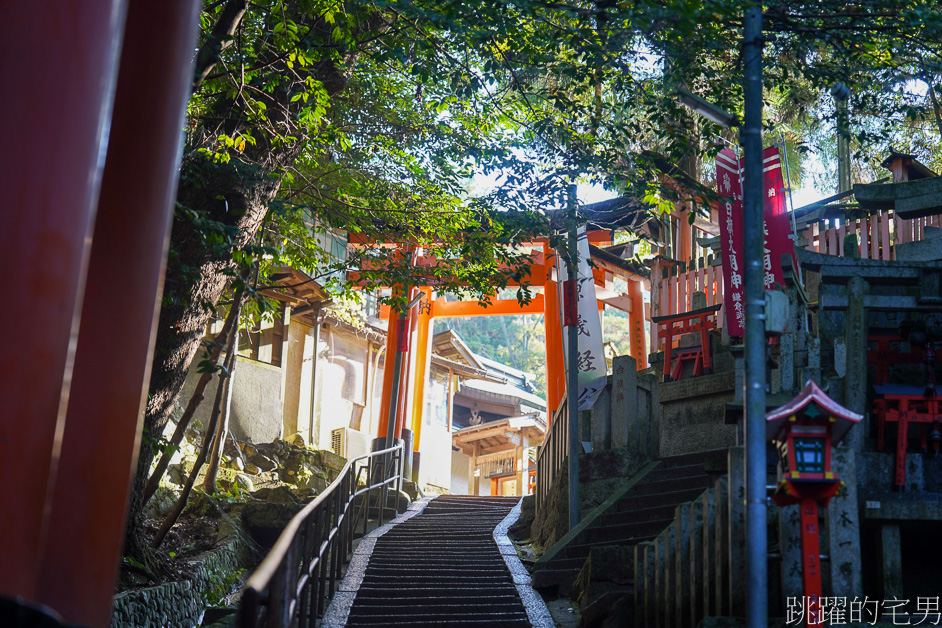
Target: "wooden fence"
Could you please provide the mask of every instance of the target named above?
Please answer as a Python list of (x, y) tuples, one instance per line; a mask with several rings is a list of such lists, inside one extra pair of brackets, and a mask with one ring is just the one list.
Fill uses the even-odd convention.
[(553, 415), (542, 444), (539, 448), (537, 455), (537, 475), (535, 491), (535, 505), (537, 510), (542, 509), (545, 500), (554, 481), (568, 463), (569, 441), (568, 424), (568, 411), (566, 397), (562, 402)]
[(498, 475), (505, 475), (515, 472), (517, 464), (516, 449), (482, 455), (476, 458), (476, 469), (479, 470), (479, 478), (486, 479)]
[[(697, 292), (702, 292), (706, 297), (706, 306), (723, 304), (723, 274), (721, 265), (714, 265), (712, 256), (705, 260), (702, 258), (688, 270), (681, 265), (663, 269), (661, 281), (652, 283), (652, 316), (662, 316), (686, 312), (696, 309), (693, 304), (693, 295)], [(651, 325), (650, 347), (653, 352), (662, 349), (655, 325)], [(716, 317), (718, 327), (723, 328), (725, 316), (721, 314)]]
[(942, 216), (931, 216), (913, 219), (903, 219), (895, 215), (894, 211), (880, 211), (865, 217), (840, 220), (822, 220), (806, 225), (801, 234), (801, 239), (807, 240), (806, 249), (829, 255), (847, 256), (849, 252), (845, 250), (845, 237), (856, 234), (860, 258), (887, 261), (896, 259), (895, 245), (916, 241), (923, 240), (926, 227), (942, 227)]
[[(821, 219), (799, 224), (799, 245), (809, 250), (835, 256), (847, 256), (853, 252), (846, 250), (849, 235), (855, 235), (859, 258), (888, 261), (896, 260), (896, 245), (923, 240), (926, 227), (942, 227), (942, 215), (911, 219), (900, 218), (891, 210), (874, 212), (868, 216), (838, 219)], [(659, 273), (661, 279), (652, 282), (652, 317), (682, 313), (694, 309), (692, 301), (694, 293), (701, 292), (706, 295), (706, 306), (723, 303), (723, 277), (721, 265), (715, 265), (714, 256), (668, 267), (661, 262), (652, 269), (652, 279)], [(662, 348), (657, 338), (656, 330), (652, 329), (650, 345), (653, 351)], [(718, 327), (724, 327), (725, 314), (718, 315)]]

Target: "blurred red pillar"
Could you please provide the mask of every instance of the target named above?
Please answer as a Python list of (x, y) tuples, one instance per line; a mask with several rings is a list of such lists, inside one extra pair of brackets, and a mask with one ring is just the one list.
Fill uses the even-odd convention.
[[(0, 358), (0, 407), (4, 407), (0, 459), (13, 472), (0, 500), (0, 593), (49, 605), (69, 622), (98, 626), (108, 625), (149, 367), (156, 314), (181, 149), (181, 136), (198, 20), (199, 0), (131, 1), (124, 27), (124, 0), (15, 3), (0, 22), (0, 80), (18, 90), (0, 101), (0, 117), (7, 126), (0, 167), (10, 180), (4, 187), (8, 206), (0, 215), (7, 272), (0, 280), (0, 290), (9, 297), (7, 324), (17, 337)], [(113, 118), (110, 122), (118, 50), (126, 31)], [(97, 220), (95, 214), (103, 164), (105, 171)]]
[(143, 0), (130, 0), (107, 156), (82, 309), (74, 371), (40, 577), (38, 600), (61, 613), (68, 622), (107, 627), (120, 558), (130, 483), (133, 476), (150, 371), (156, 323), (183, 140), (181, 131), (192, 78), (192, 62), (198, 24), (199, 0), (168, 0), (156, 3)]
[(124, 13), (123, 0), (38, 0), (9, 3), (0, 22), (0, 85), (5, 86), (0, 108), (3, 142), (0, 152), (3, 209), (0, 213), (0, 268), (0, 289), (4, 302), (5, 344), (0, 356), (0, 461), (5, 479), (0, 501), (0, 593), (36, 601), (41, 548), (46, 530), (45, 514), (59, 452), (71, 377), (83, 284), (103, 162)]

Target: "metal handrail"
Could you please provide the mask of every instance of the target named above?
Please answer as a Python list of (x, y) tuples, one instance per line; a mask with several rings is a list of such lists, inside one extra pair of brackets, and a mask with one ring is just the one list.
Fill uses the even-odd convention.
[[(313, 626), (326, 608), (326, 603), (333, 595), (343, 567), (352, 551), (354, 533), (362, 515), (362, 534), (366, 534), (374, 488), (379, 491), (380, 498), (377, 504), (378, 524), (382, 527), (389, 485), (401, 491), (403, 475), (404, 443), (400, 442), (396, 446), (354, 458), (348, 462), (327, 489), (294, 516), (279, 536), (272, 549), (248, 580), (240, 602), (237, 623), (240, 628), (259, 627)], [(364, 487), (359, 488), (363, 471), (367, 474)], [(365, 461), (362, 465), (354, 472), (355, 465)]]

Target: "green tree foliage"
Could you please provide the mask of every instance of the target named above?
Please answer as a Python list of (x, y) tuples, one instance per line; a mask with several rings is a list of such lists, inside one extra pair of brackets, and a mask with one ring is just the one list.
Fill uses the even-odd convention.
[[(705, 159), (715, 150), (709, 139), (720, 129), (691, 115), (673, 100), (674, 87), (681, 84), (732, 111), (741, 110), (741, 0), (606, 0), (478, 2), (463, 0), (255, 0), (214, 0), (204, 6), (167, 274), (145, 422), (149, 434), (161, 433), (214, 308), (230, 282), (264, 287), (268, 270), (286, 263), (308, 271), (329, 284), (339, 270), (360, 270), (367, 286), (437, 284), (446, 291), (464, 285), (480, 298), (521, 272), (521, 258), (507, 247), (549, 230), (547, 210), (565, 206), (567, 187), (577, 177), (645, 197), (658, 182), (657, 171), (642, 152), (653, 149), (674, 162)], [(774, 2), (766, 5), (768, 123), (788, 129), (795, 145), (825, 138), (831, 116), (824, 90), (840, 79), (854, 90), (852, 132), (859, 149), (874, 147), (878, 135), (924, 137), (926, 149), (937, 150), (938, 137), (926, 122), (939, 114), (931, 90), (922, 100), (904, 89), (911, 80), (938, 87), (941, 18), (933, 0), (863, 0), (853, 3), (823, 0), (816, 2)], [(420, 271), (382, 247), (368, 245), (346, 260), (333, 258), (324, 244), (347, 233), (392, 238), (432, 252), (442, 263), (437, 269)], [(463, 192), (472, 173), (497, 176), (500, 185), (472, 199)], [(133, 551), (140, 492), (152, 454), (142, 450), (129, 534)]]

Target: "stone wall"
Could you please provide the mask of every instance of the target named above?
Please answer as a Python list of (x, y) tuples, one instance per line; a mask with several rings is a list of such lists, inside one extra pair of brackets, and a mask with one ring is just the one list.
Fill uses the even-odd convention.
[(170, 626), (178, 627), (198, 626), (204, 610), (204, 602), (199, 592), (195, 590), (192, 580), (165, 584), (140, 590), (121, 593), (114, 597), (111, 628), (142, 628)]
[[(266, 443), (282, 437), (283, 427), (283, 369), (250, 359), (239, 357), (233, 376), (230, 427), (231, 432), (237, 439), (253, 443)], [(201, 431), (208, 425), (219, 379), (215, 375), (205, 389), (203, 400), (194, 414), (192, 425), (197, 425)], [(198, 372), (195, 361), (189, 372), (179, 399), (180, 412), (186, 406), (202, 374)]]
[[(613, 493), (641, 469), (648, 458), (629, 448), (619, 448), (610, 450), (596, 451), (579, 455), (579, 501), (580, 515), (582, 519), (608, 499)], [(564, 466), (561, 472), (554, 481), (548, 492), (543, 504), (539, 506), (531, 530), (532, 539), (545, 548), (549, 548), (569, 533), (568, 466)]]
[(196, 568), (194, 577), (190, 580), (175, 582), (117, 594), (113, 601), (112, 628), (184, 627), (198, 626), (204, 611), (209, 602), (221, 600), (232, 592), (238, 579), (238, 571), (252, 569), (257, 563), (259, 558), (235, 523), (225, 520), (220, 523), (220, 535), (229, 539), (221, 547), (207, 552), (190, 561)]
[(230, 423), (230, 430), (237, 439), (253, 443), (266, 443), (282, 437), (283, 425), (283, 369), (248, 359), (240, 358), (236, 367), (232, 389), (232, 401)]
[(659, 387), (660, 415), (660, 457), (664, 457), (725, 448), (736, 444), (736, 426), (725, 424), (726, 404), (735, 400), (736, 372), (731, 370), (724, 372), (661, 383)]

